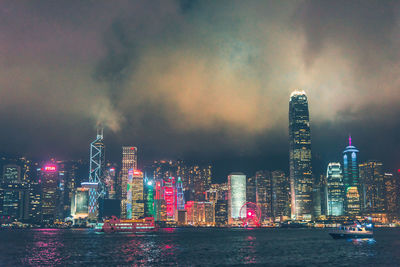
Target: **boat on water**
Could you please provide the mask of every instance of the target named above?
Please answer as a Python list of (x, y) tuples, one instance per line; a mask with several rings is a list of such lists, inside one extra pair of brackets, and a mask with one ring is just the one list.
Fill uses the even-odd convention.
[(102, 223), (96, 224), (95, 230), (102, 232), (110, 233), (119, 232), (126, 232), (130, 233), (143, 232), (152, 231), (156, 229), (155, 222), (153, 217), (148, 217), (141, 219), (120, 219), (113, 215), (110, 219), (106, 220)]
[(372, 225), (368, 226), (357, 223), (354, 223), (354, 224), (342, 226), (328, 233), (335, 239), (358, 239), (369, 238), (373, 238), (373, 234)]

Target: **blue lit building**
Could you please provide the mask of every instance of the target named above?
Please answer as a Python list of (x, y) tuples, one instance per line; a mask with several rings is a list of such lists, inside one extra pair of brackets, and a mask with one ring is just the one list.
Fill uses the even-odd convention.
[(345, 213), (350, 216), (360, 215), (361, 210), (361, 206), (362, 200), (360, 199), (361, 191), (361, 187), (359, 179), (359, 175), (358, 156), (359, 151), (356, 147), (351, 144), (351, 135), (349, 138), (349, 144), (343, 152), (343, 179), (345, 194)]
[(344, 215), (344, 194), (343, 179), (341, 167), (340, 163), (333, 162), (328, 164), (326, 178), (326, 186), (327, 188), (326, 193), (326, 197), (327, 201), (326, 202), (327, 206), (326, 210), (328, 216), (339, 216)]

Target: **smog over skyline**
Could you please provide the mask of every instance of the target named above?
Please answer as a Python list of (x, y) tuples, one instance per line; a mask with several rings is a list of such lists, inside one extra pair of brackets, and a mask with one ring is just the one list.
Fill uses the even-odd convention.
[(106, 159), (119, 162), (123, 145), (138, 146), (139, 165), (147, 161), (163, 158), (178, 158), (211, 161), (215, 163), (218, 182), (231, 171), (253, 172), (259, 169), (288, 169), (288, 106), (290, 93), (297, 89), (305, 90), (309, 101), (313, 162), (318, 174), (325, 170), (328, 162), (339, 161), (350, 133), (362, 160), (374, 159), (383, 161), (388, 171), (400, 168), (400, 7), (400, 1), (252, 1), (250, 6), (248, 1), (121, 1), (29, 1), (13, 1), (1, 0), (0, 8), (0, 154), (25, 155), (41, 159), (50, 157), (88, 159), (89, 143), (95, 137), (97, 124), (105, 126)]

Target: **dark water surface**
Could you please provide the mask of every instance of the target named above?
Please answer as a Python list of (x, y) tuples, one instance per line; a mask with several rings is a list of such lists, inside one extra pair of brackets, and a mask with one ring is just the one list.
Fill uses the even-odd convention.
[(173, 265), (187, 266), (200, 265), (213, 265), (252, 264), (282, 266), (308, 266), (313, 265), (356, 266), (365, 265), (388, 266), (400, 266), (400, 229), (375, 229), (375, 240), (334, 240), (328, 235), (327, 230), (307, 229), (256, 229), (252, 230), (238, 229), (164, 229), (158, 232), (135, 234), (112, 234), (96, 233), (91, 230), (50, 230), (0, 230), (0, 266), (13, 266), (32, 265), (36, 266), (53, 265), (114, 266), (139, 265), (154, 265), (158, 266)]

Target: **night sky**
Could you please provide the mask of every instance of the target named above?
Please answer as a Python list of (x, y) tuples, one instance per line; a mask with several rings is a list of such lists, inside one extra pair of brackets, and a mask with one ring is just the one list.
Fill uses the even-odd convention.
[(138, 146), (140, 166), (154, 159), (180, 158), (201, 161), (212, 161), (215, 165), (215, 181), (224, 181), (229, 171), (243, 171), (250, 175), (258, 169), (288, 169), (288, 104), (290, 93), (296, 89), (305, 89), (309, 100), (314, 168), (316, 173), (323, 173), (328, 162), (340, 160), (348, 135), (352, 135), (353, 143), (360, 151), (361, 160), (375, 159), (383, 161), (386, 169), (391, 171), (400, 167), (400, 1), (154, 1), (0, 1), (0, 153), (4, 155), (26, 155), (40, 160), (52, 157), (63, 159), (88, 159), (89, 144), (96, 134), (96, 125), (102, 123), (105, 127), (106, 158), (119, 162), (122, 144)]

